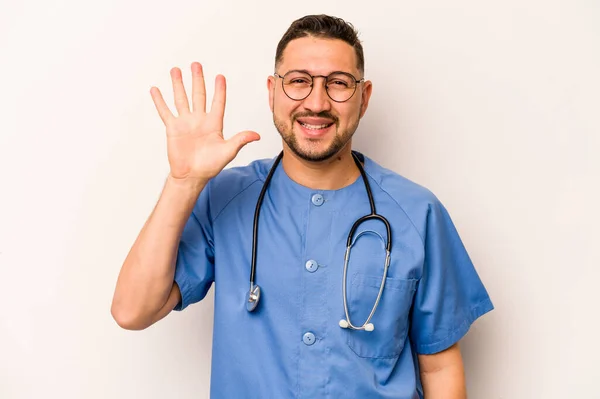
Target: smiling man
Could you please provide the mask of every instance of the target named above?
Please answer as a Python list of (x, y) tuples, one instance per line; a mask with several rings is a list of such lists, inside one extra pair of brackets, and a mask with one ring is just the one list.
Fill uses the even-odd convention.
[(334, 398), (461, 399), (466, 397), (464, 371), (458, 343), (476, 319), (494, 308), (445, 208), (430, 191), (381, 166), (368, 157), (352, 149), (352, 138), (368, 106), (373, 86), (364, 76), (364, 52), (353, 26), (338, 18), (321, 15), (307, 16), (292, 23), (277, 46), (274, 74), (267, 79), (270, 107), (276, 128), (282, 137), (283, 151), (275, 158), (255, 161), (244, 167), (224, 169), (244, 145), (261, 137), (255, 132), (245, 131), (225, 141), (222, 133), (225, 102), (225, 79), (219, 75), (210, 112), (206, 112), (206, 97), (201, 64), (192, 64), (192, 108), (183, 86), (180, 69), (171, 69), (177, 117), (170, 111), (157, 88), (150, 90), (157, 110), (166, 127), (170, 173), (158, 203), (140, 233), (122, 267), (117, 283), (111, 311), (119, 325), (128, 329), (145, 329), (174, 310), (180, 310), (203, 299), (214, 282), (215, 302), (211, 389), (211, 398)]
[[(362, 60), (360, 65), (356, 54), (346, 41), (312, 36), (296, 37), (301, 32), (294, 32), (283, 39), (276, 56), (276, 70), (285, 71), (283, 76), (276, 72), (268, 81), (271, 108), (276, 126), (289, 150), (302, 159), (314, 162), (326, 161), (338, 154), (348, 144), (357, 128), (360, 120), (366, 110), (372, 87), (371, 83), (355, 76), (362, 76), (363, 72)], [(281, 86), (281, 90), (275, 90), (278, 82)], [(282, 52), (286, 49), (284, 58)], [(277, 108), (274, 107), (277, 98)]]

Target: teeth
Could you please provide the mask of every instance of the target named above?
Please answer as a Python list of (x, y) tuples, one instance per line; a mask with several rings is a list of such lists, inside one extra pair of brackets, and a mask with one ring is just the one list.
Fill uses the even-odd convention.
[(304, 127), (308, 129), (315, 130), (323, 129), (331, 125), (331, 124), (313, 125), (308, 124), (300, 122), (300, 124)]

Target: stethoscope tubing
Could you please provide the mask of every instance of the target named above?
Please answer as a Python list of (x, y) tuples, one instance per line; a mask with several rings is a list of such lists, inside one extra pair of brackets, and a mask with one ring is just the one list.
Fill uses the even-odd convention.
[[(340, 321), (340, 327), (360, 330), (373, 331), (374, 327), (370, 322), (379, 304), (384, 288), (390, 261), (392, 243), (391, 234), (391, 228), (387, 219), (381, 215), (377, 214), (371, 188), (367, 178), (366, 173), (356, 154), (352, 152), (353, 158), (360, 172), (367, 194), (369, 201), (371, 213), (362, 217), (355, 221), (348, 235), (347, 244), (344, 259), (343, 282), (342, 281), (343, 301), (346, 319)], [(369, 220), (378, 220), (385, 224), (387, 235), (387, 239), (385, 243), (386, 256), (382, 278), (377, 298), (366, 321), (360, 326), (356, 326), (351, 323), (347, 300), (347, 271), (351, 248), (353, 244), (352, 240), (356, 231), (360, 225)], [(250, 290), (247, 295), (247, 301), (246, 306), (248, 311), (253, 311), (256, 307), (260, 298), (260, 287), (255, 284), (256, 272), (258, 230), (260, 211), (265, 194), (275, 171), (282, 158), (283, 158), (283, 150), (275, 160), (266, 178), (258, 198), (255, 210), (253, 227), (252, 244), (252, 254), (250, 280)]]
[(275, 171), (277, 166), (280, 162), (283, 157), (283, 150), (276, 159), (267, 176), (258, 198), (255, 210), (253, 226), (252, 247), (252, 252), (251, 269), (250, 278), (251, 290), (253, 289), (255, 280), (256, 265), (257, 251), (257, 242), (258, 232), (259, 218), (261, 206), (266, 192), (273, 175)]

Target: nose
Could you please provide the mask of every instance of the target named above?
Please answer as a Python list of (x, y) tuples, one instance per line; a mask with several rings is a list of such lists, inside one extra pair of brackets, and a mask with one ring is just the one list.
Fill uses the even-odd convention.
[(311, 92), (307, 98), (303, 100), (303, 104), (304, 108), (315, 113), (323, 111), (329, 111), (331, 108), (331, 104), (330, 99), (326, 91), (325, 82), (325, 78), (321, 77), (313, 77), (313, 87)]

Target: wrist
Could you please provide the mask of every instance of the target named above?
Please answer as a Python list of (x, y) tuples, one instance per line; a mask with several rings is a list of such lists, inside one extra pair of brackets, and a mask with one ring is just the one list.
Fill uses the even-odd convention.
[(209, 180), (210, 179), (192, 178), (180, 178), (174, 177), (169, 173), (167, 180), (167, 184), (177, 188), (199, 193), (205, 187)]

